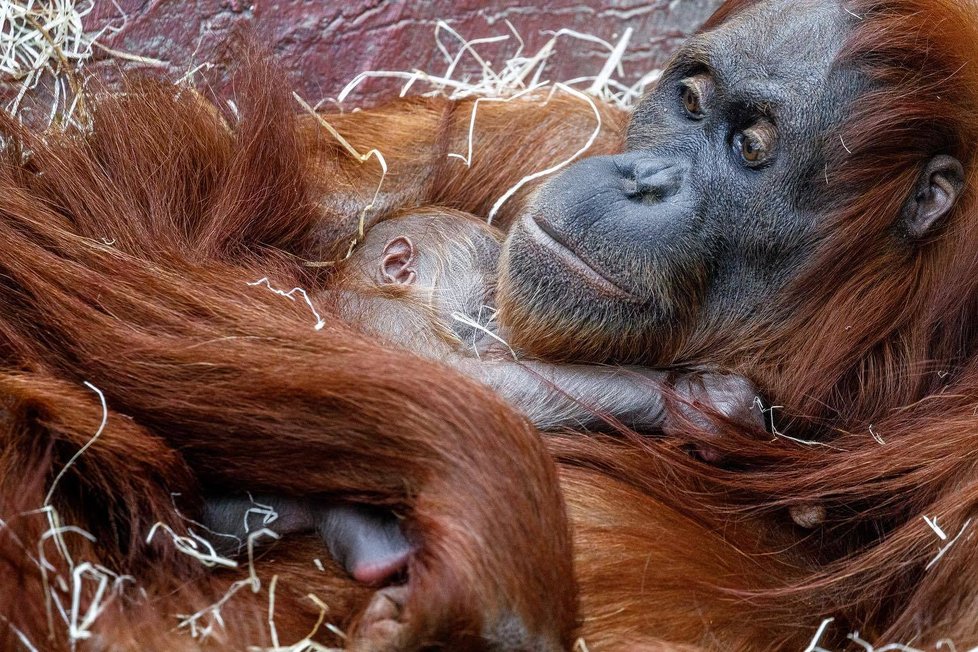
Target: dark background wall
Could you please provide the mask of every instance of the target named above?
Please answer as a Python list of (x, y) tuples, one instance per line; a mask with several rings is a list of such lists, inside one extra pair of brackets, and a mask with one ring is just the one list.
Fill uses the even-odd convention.
[[(125, 15), (125, 26), (116, 34), (103, 37), (103, 43), (115, 49), (164, 61), (175, 77), (204, 62), (215, 64), (218, 77), (232, 64), (233, 55), (227, 46), (229, 34), (238, 26), (253, 26), (262, 41), (269, 43), (294, 78), (293, 83), (310, 102), (334, 96), (360, 71), (374, 69), (443, 71), (446, 63), (434, 44), (434, 25), (444, 19), (468, 39), (507, 33), (504, 19), (508, 19), (526, 40), (526, 53), (536, 52), (550, 37), (541, 31), (570, 28), (615, 42), (628, 26), (634, 30), (626, 56), (624, 80), (632, 81), (662, 64), (679, 42), (694, 30), (721, 2), (717, 0), (553, 0), (549, 2), (453, 0), (362, 0), (356, 1), (260, 0), (116, 0)], [(563, 42), (547, 67), (551, 81), (599, 73), (608, 53), (598, 46), (572, 41)], [(122, 26), (122, 15), (110, 0), (97, 0), (95, 10), (86, 20), (94, 29), (110, 21)], [(400, 87), (396, 82), (371, 82), (363, 87), (354, 100)], [(101, 51), (95, 68), (112, 75), (121, 63)], [(502, 58), (512, 55), (516, 43), (511, 39)], [(121, 64), (125, 68), (141, 67), (138, 63), (127, 61)], [(492, 53), (493, 45), (480, 49)]]

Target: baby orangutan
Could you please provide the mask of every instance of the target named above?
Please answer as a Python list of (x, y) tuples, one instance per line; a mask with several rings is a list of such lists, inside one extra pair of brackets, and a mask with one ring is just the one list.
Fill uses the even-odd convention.
[[(495, 323), (495, 279), (503, 234), (473, 216), (448, 209), (426, 209), (375, 224), (364, 241), (338, 271), (340, 292), (338, 310), (343, 317), (389, 342), (443, 361), (488, 385), (523, 412), (541, 430), (564, 428), (605, 431), (622, 425), (642, 433), (658, 433), (670, 429), (661, 388), (670, 384), (680, 401), (704, 404), (725, 417), (762, 423), (754, 407), (756, 393), (750, 382), (738, 376), (709, 373), (674, 374), (649, 368), (549, 363), (520, 359), (506, 343), (506, 332)], [(696, 419), (697, 412), (690, 407), (685, 416)]]
[[(665, 391), (673, 391), (685, 416), (709, 431), (711, 422), (693, 406), (697, 403), (726, 418), (763, 425), (762, 416), (755, 407), (755, 390), (748, 380), (738, 376), (709, 373), (672, 374), (647, 368), (551, 363), (521, 359), (506, 343), (506, 332), (495, 323), (494, 283), (503, 234), (472, 216), (445, 208), (416, 211), (375, 224), (351, 256), (339, 266), (330, 292), (316, 298), (321, 303), (332, 303), (334, 313), (389, 343), (444, 362), (486, 384), (519, 409), (541, 430), (568, 428), (587, 431), (616, 430), (624, 426), (641, 433), (657, 434), (674, 430), (665, 407)], [(313, 530), (320, 535), (334, 558), (357, 580), (374, 585), (388, 580), (404, 568), (413, 549), (390, 513), (355, 505), (320, 505), (312, 501), (259, 495), (254, 498), (224, 497), (208, 501), (204, 519), (208, 528), (244, 541), (249, 530), (248, 519), (258, 503), (277, 512), (277, 520), (269, 525), (279, 533)], [(716, 455), (701, 447), (697, 454), (707, 461), (716, 461)]]

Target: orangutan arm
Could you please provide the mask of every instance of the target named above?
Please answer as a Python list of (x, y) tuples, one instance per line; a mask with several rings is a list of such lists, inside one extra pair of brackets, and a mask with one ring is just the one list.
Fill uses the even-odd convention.
[(713, 373), (692, 373), (679, 375), (671, 382), (669, 372), (633, 366), (626, 367), (570, 364), (562, 365), (539, 362), (475, 361), (466, 359), (456, 362), (460, 370), (490, 386), (508, 401), (519, 408), (539, 429), (575, 428), (596, 431), (614, 429), (618, 424), (642, 433), (656, 433), (670, 428), (673, 420), (666, 408), (664, 391), (674, 391), (679, 412), (700, 426), (710, 429), (712, 424), (703, 411), (763, 427), (761, 416), (755, 407), (756, 388), (742, 376)]

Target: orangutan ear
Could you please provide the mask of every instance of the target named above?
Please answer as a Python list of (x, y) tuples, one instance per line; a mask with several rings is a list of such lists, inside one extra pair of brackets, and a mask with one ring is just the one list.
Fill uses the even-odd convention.
[(944, 155), (939, 155), (930, 160), (921, 173), (912, 196), (905, 207), (904, 213), (906, 221), (907, 231), (912, 238), (921, 238), (929, 234), (933, 228), (952, 210), (964, 186), (964, 169), (957, 159)]
[(409, 285), (415, 282), (417, 274), (414, 267), (415, 249), (411, 240), (403, 235), (388, 242), (383, 251), (381, 265), (381, 274), (385, 281), (389, 283)]

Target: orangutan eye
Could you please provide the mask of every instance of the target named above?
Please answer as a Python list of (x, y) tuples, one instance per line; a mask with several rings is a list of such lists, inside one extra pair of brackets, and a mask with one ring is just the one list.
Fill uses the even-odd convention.
[(710, 82), (708, 77), (704, 75), (698, 75), (681, 81), (680, 99), (687, 116), (693, 119), (698, 120), (702, 119), (705, 115), (703, 108), (703, 102), (710, 88)]
[(756, 163), (760, 161), (763, 155), (763, 145), (747, 134), (741, 134), (740, 143), (740, 152), (743, 159), (749, 163)]
[(750, 167), (759, 167), (770, 160), (776, 140), (776, 131), (774, 125), (763, 119), (750, 127), (736, 133), (733, 140), (733, 147), (744, 163)]
[(692, 117), (701, 118), (703, 115), (698, 93), (692, 87), (684, 87), (682, 94), (682, 99), (685, 110)]

